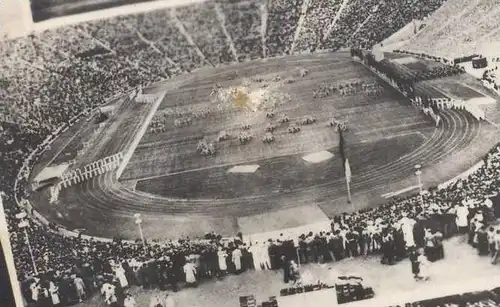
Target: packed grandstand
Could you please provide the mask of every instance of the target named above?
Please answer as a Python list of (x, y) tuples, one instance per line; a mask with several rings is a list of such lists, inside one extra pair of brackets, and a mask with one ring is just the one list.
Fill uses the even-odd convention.
[[(467, 233), (469, 242), (479, 253), (493, 256), (495, 263), (500, 247), (500, 234), (494, 222), (500, 217), (500, 200), (489, 200), (497, 195), (500, 184), (500, 145), (495, 145), (473, 173), (445, 187), (391, 201), (380, 207), (342, 214), (331, 219), (331, 228), (317, 233), (305, 233), (296, 238), (285, 235), (252, 245), (245, 242), (241, 233), (229, 239), (211, 232), (203, 238), (141, 243), (116, 239), (105, 241), (62, 235), (55, 224), (45, 225), (21, 213), (30, 211), (17, 201), (28, 196), (28, 183), (19, 172), (26, 159), (52, 133), (78, 116), (85, 117), (94, 107), (105, 103), (109, 98), (152, 83), (194, 72), (201, 67), (229, 65), (250, 60), (283, 56), (295, 53), (323, 50), (334, 51), (352, 47), (369, 49), (414, 20), (428, 17), (443, 4), (443, 0), (408, 1), (398, 0), (383, 1), (323, 0), (301, 1), (274, 0), (270, 1), (211, 1), (193, 6), (129, 15), (66, 26), (0, 43), (2, 120), (1, 125), (1, 191), (17, 273), (25, 300), (31, 306), (67, 305), (85, 300), (100, 292), (109, 305), (122, 306), (130, 299), (123, 290), (131, 285), (153, 288), (177, 290), (181, 285), (202, 283), (206, 280), (250, 270), (278, 270), (283, 267), (282, 258), (304, 264), (334, 262), (347, 258), (377, 254), (383, 255), (383, 264), (391, 264), (408, 257), (408, 247), (426, 247), (431, 256), (438, 258), (441, 235), (447, 238), (462, 232)], [(408, 83), (464, 73), (462, 68), (451, 66), (412, 76)], [(485, 297), (469, 298), (470, 306), (499, 306), (500, 298), (493, 290)], [(443, 50), (453, 49), (443, 42), (441, 46), (421, 42), (422, 52), (437, 55)], [(486, 6), (480, 13), (494, 6), (494, 1), (479, 1)], [(465, 1), (454, 1), (458, 7)], [(27, 218), (29, 228), (22, 223)], [(411, 306), (429, 306), (416, 303)]]

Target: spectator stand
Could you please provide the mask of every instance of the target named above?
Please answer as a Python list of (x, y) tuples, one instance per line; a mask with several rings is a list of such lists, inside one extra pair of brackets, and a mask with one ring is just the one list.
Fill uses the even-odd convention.
[[(418, 96), (417, 87), (418, 80), (406, 80), (406, 76), (398, 76), (399, 72), (394, 68), (388, 67), (384, 67), (384, 72), (377, 68), (377, 63), (383, 63), (381, 62), (373, 62), (373, 58), (370, 64), (370, 60), (361, 60), (360, 62), (398, 91), (405, 96), (410, 99), (413, 105), (417, 106), (434, 120), (438, 127), (440, 120), (438, 113), (438, 110), (448, 108), (461, 109), (465, 110), (478, 120), (484, 120), (486, 117), (485, 111), (474, 103), (463, 100), (450, 98), (443, 94), (446, 97), (438, 97)], [(362, 57), (368, 59), (372, 57), (370, 52), (358, 53)], [(354, 57), (361, 59), (358, 55)], [(435, 61), (442, 61), (436, 58)], [(394, 79), (389, 76), (393, 75)]]
[[(50, 134), (25, 158), (14, 182), (14, 199), (18, 206), (27, 210), (27, 213), (31, 215), (39, 222), (43, 225), (48, 226), (50, 223), (41, 215), (37, 211), (33, 210), (33, 207), (27, 198), (19, 199), (19, 191), (18, 189), (20, 180), (28, 180), (31, 174), (32, 168), (36, 159), (44, 153), (57, 138), (59, 136), (66, 131), (72, 126), (85, 119), (89, 114), (93, 114), (98, 110), (99, 110), (115, 100), (120, 96), (127, 95), (135, 96), (135, 90), (131, 90), (130, 92), (115, 94), (111, 97), (105, 100), (103, 104), (90, 109), (86, 109), (82, 111), (68, 120), (67, 123), (63, 123)], [(60, 190), (62, 182), (55, 185), (56, 189)], [(68, 178), (71, 179), (65, 184), (69, 184), (72, 178)], [(66, 166), (63, 171), (63, 172), (67, 170)], [(36, 176), (34, 183), (36, 186)], [(122, 157), (124, 154), (118, 154)], [(113, 163), (108, 166), (114, 165)]]

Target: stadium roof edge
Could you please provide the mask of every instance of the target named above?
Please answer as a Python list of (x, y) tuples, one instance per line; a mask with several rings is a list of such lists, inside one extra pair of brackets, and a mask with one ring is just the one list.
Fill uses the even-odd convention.
[(132, 4), (95, 11), (55, 18), (33, 24), (32, 32), (39, 32), (68, 25), (76, 24), (89, 21), (109, 18), (118, 16), (135, 14), (153, 11), (161, 9), (206, 2), (206, 0), (159, 0), (157, 1)]

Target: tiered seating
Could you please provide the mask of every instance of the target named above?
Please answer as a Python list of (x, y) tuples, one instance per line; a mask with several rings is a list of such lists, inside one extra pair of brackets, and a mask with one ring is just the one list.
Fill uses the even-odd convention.
[(227, 30), (233, 41), (238, 57), (238, 61), (241, 61), (262, 58), (263, 56), (263, 40), (262, 25), (262, 18), (263, 18), (261, 10), (262, 4), (257, 1), (246, 1), (233, 3), (230, 1), (225, 1), (220, 5), (226, 17), (226, 21), (225, 25)]
[(217, 13), (213, 3), (208, 2), (208, 3), (190, 6), (186, 6), (176, 9), (176, 13), (188, 33), (190, 33), (197, 45), (213, 66), (223, 63), (230, 63), (236, 60), (231, 52), (227, 39), (223, 31), (221, 24), (218, 19)]
[(295, 50), (301, 50), (310, 51), (320, 45), (326, 32), (339, 10), (342, 2), (341, 0), (311, 0), (307, 12), (302, 28), (295, 43)]
[(267, 45), (267, 56), (272, 57), (284, 55), (289, 53), (293, 41), (300, 16), (302, 12), (302, 8), (303, 0), (275, 0), (273, 1), (269, 1), (268, 6), (267, 35), (266, 43)]
[[(379, 1), (373, 0), (368, 0), (366, 1), (349, 1), (346, 6), (341, 15), (332, 29), (329, 36), (325, 42), (324, 40), (322, 47), (336, 50), (341, 48), (347, 46), (352, 36), (363, 23), (368, 18), (372, 12), (378, 5)], [(376, 29), (372, 30), (376, 32)]]
[(453, 21), (453, 18), (450, 18), (450, 16), (454, 16), (460, 11), (469, 5), (470, 5), (470, 2), (466, 0), (453, 0), (445, 2), (439, 9), (438, 8), (435, 12), (431, 17), (425, 20), (426, 27), (418, 34), (418, 40), (421, 40), (423, 42), (428, 40), (422, 39), (425, 37), (431, 37), (434, 30), (444, 26)]
[(429, 54), (438, 54), (450, 58), (470, 55), (481, 51), (477, 49), (483, 43), (494, 40), (495, 32), (499, 27), (498, 22), (500, 15), (500, 9), (495, 1), (487, 0), (470, 2), (466, 2), (459, 0), (450, 0), (428, 21), (427, 27), (418, 34), (414, 40), (405, 47), (405, 49), (422, 52)]

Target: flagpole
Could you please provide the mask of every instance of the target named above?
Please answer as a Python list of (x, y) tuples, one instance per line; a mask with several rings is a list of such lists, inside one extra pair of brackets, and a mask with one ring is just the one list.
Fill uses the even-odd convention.
[(348, 203), (351, 204), (353, 211), (355, 211), (355, 207), (352, 201), (351, 196), (350, 184), (348, 179), (346, 175), (346, 182), (348, 197)]
[(345, 129), (345, 124), (343, 127), (339, 126), (337, 126), (338, 131), (339, 135), (339, 141), (340, 153), (342, 157), (344, 169), (344, 172), (346, 183), (348, 198), (348, 204), (351, 204), (353, 211), (355, 211), (355, 207), (352, 201), (351, 195), (350, 184), (351, 179), (352, 175), (350, 165), (347, 157), (345, 151), (344, 145), (343, 132)]

